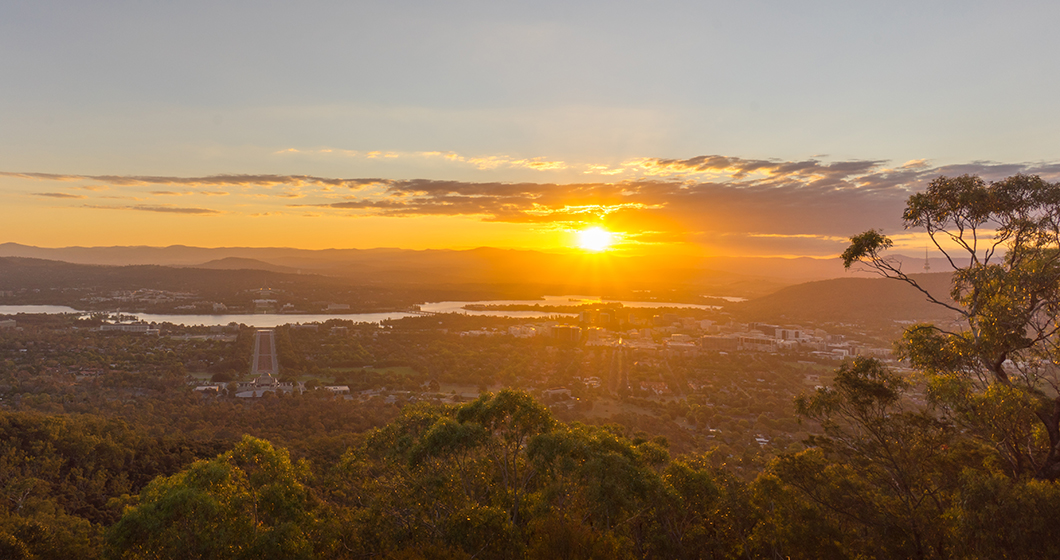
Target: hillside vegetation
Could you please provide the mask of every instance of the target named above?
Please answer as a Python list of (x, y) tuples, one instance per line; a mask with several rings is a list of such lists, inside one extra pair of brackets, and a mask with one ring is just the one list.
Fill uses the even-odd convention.
[[(826, 436), (815, 439), (813, 448), (781, 454), (750, 480), (736, 475), (711, 455), (671, 456), (665, 438), (641, 438), (620, 427), (561, 423), (524, 392), (502, 391), (459, 406), (407, 405), (396, 418), (352, 440), (342, 437), (322, 451), (295, 462), (284, 447), (248, 435), (220, 452), (181, 433), (156, 437), (157, 429), (89, 415), (52, 416), (23, 412), (0, 412), (3, 467), (0, 508), (0, 558), (385, 558), (389, 559), (646, 558), (1049, 558), (1060, 552), (1051, 532), (1060, 520), (1060, 490), (1056, 482), (1014, 478), (991, 459), (989, 450), (929, 415), (899, 409), (902, 381), (867, 361), (839, 371), (833, 393), (819, 393), (802, 401), (802, 412), (824, 421)], [(282, 405), (293, 427), (275, 424), (276, 438), (293, 442), (326, 401), (297, 398)], [(873, 427), (875, 435), (849, 429), (847, 414), (863, 414), (854, 424)], [(218, 422), (235, 412), (219, 407)]]
[[(952, 320), (954, 313), (929, 302), (922, 292), (903, 282), (881, 278), (840, 278), (805, 283), (783, 288), (772, 294), (730, 306), (726, 309), (744, 320), (759, 321), (798, 322), (814, 324), (847, 324), (880, 325), (901, 321), (938, 322)], [(948, 294), (951, 275), (947, 273), (913, 275), (923, 287), (935, 294)]]

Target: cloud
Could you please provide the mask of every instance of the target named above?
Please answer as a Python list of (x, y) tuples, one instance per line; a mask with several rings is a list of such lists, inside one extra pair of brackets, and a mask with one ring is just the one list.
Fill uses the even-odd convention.
[(753, 178), (757, 181), (786, 181), (795, 180), (819, 186), (840, 185), (847, 179), (863, 176), (881, 168), (886, 162), (879, 160), (856, 160), (825, 163), (815, 159), (798, 161), (754, 160), (716, 155), (709, 155), (680, 160), (672, 159), (646, 158), (631, 160), (622, 164), (624, 168), (638, 170), (650, 176), (664, 176), (668, 177), (706, 175), (716, 178), (741, 181)]
[(308, 185), (350, 188), (354, 189), (380, 182), (382, 179), (341, 179), (318, 177), (306, 175), (246, 174), (189, 177), (157, 176), (91, 175), (77, 175), (42, 173), (21, 173), (0, 171), (0, 176), (28, 179), (56, 181), (75, 181), (84, 180), (95, 181), (111, 186), (142, 186), (165, 185), (210, 186), (234, 186), (238, 187), (261, 186), (301, 186)]
[(844, 202), (859, 199), (895, 198), (902, 201), (911, 192), (908, 185), (892, 182), (886, 185), (883, 174), (864, 185), (849, 181), (821, 181), (815, 177), (805, 178), (789, 175), (752, 181), (732, 182), (703, 182), (654, 179), (605, 183), (512, 183), (490, 182), (483, 183), (431, 180), (388, 181), (381, 197), (323, 203), (319, 206), (341, 209), (374, 209), (386, 213), (477, 214), (508, 221), (538, 221), (537, 217), (545, 215), (594, 213), (600, 217), (618, 212), (667, 210), (680, 213), (682, 208), (706, 209), (713, 206), (755, 205), (764, 208), (770, 206), (801, 207), (809, 204), (820, 205), (826, 201)]
[(147, 192), (147, 194), (158, 196), (188, 196), (198, 194), (208, 196), (226, 196), (230, 194), (225, 191), (209, 191), (211, 190), (193, 191), (190, 190), (186, 191), (158, 190)]
[(1060, 164), (1003, 164), (980, 162), (939, 168), (919, 159), (895, 166), (879, 160), (857, 160), (833, 162), (751, 160), (718, 156), (704, 156), (685, 160), (639, 160), (639, 165), (647, 169), (691, 170), (697, 173), (714, 173), (713, 178), (651, 176), (634, 180), (567, 184), (523, 182), (469, 182), (422, 179), (380, 181), (381, 193), (342, 200), (300, 204), (291, 207), (314, 207), (363, 215), (384, 216), (453, 215), (476, 216), (483, 220), (576, 227), (587, 222), (601, 222), (618, 232), (679, 231), (684, 239), (704, 241), (723, 235), (742, 236), (747, 247), (770, 244), (840, 251), (848, 236), (872, 227), (894, 232), (902, 229), (901, 216), (907, 197), (941, 174), (975, 173), (998, 178), (1020, 172), (1038, 173), (1051, 180), (1060, 179)]
[(73, 194), (58, 192), (40, 192), (38, 193), (30, 193), (35, 196), (55, 198), (72, 199), (84, 199), (88, 197), (84, 195)]
[(312, 149), (308, 150), (293, 148), (288, 148), (274, 152), (275, 155), (295, 154), (318, 155), (332, 155), (350, 158), (371, 159), (418, 159), (422, 160), (441, 159), (456, 163), (465, 164), (480, 170), (507, 169), (527, 169), (541, 171), (556, 171), (568, 169), (572, 166), (566, 162), (541, 158), (523, 158), (505, 155), (477, 156), (468, 156), (452, 152), (427, 151), (423, 152), (362, 151), (327, 148)]
[[(541, 182), (483, 182), (431, 179), (332, 178), (303, 175), (217, 175), (196, 177), (52, 175), (41, 173), (0, 173), (4, 175), (63, 181), (78, 177), (112, 186), (143, 185), (199, 186), (239, 188), (251, 185), (266, 186), (273, 190), (252, 193), (256, 215), (269, 215), (289, 208), (321, 215), (400, 217), (431, 216), (467, 216), (490, 222), (522, 223), (552, 228), (574, 228), (597, 222), (638, 242), (671, 237), (697, 243), (727, 243), (750, 247), (770, 245), (826, 252), (841, 250), (848, 236), (873, 227), (892, 233), (903, 230), (901, 219), (907, 197), (940, 175), (977, 174), (992, 180), (1018, 173), (1038, 174), (1050, 181), (1060, 180), (1060, 163), (1044, 162), (1014, 164), (982, 161), (960, 164), (935, 165), (923, 159), (897, 164), (881, 160), (824, 161), (819, 159), (785, 160), (749, 159), (717, 155), (706, 155), (683, 159), (641, 158), (620, 165), (628, 175), (633, 170), (641, 175), (623, 179), (569, 183)], [(219, 210), (161, 205), (135, 205), (104, 208), (205, 215), (220, 214)], [(179, 189), (152, 191), (157, 195), (182, 194)]]
[(130, 210), (151, 212), (179, 214), (202, 215), (214, 215), (223, 214), (224, 212), (217, 210), (202, 208), (169, 206), (165, 205), (141, 205), (119, 206), (84, 205), (85, 208), (112, 210)]
[(555, 171), (567, 169), (569, 165), (561, 161), (550, 161), (543, 158), (515, 158), (507, 156), (469, 157), (453, 153), (440, 154), (436, 153), (429, 153), (423, 155), (442, 155), (446, 160), (470, 164), (480, 170), (484, 170), (502, 168), (522, 168), (543, 171)]
[(80, 180), (84, 177), (79, 176), (43, 173), (29, 173), (7, 172), (0, 172), (0, 176), (27, 179), (63, 181), (75, 181)]
[(191, 214), (200, 214), (204, 215), (213, 214), (219, 214), (223, 212), (211, 209), (188, 207), (155, 206), (143, 205), (131, 206), (130, 209), (144, 211), (166, 213)]

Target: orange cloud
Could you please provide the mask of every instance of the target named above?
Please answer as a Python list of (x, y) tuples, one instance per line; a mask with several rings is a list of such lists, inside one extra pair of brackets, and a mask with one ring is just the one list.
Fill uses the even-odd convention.
[[(806, 247), (820, 254), (841, 247), (849, 234), (870, 228), (902, 230), (900, 218), (907, 197), (937, 176), (973, 173), (992, 180), (1017, 173), (1039, 174), (1048, 180), (1060, 180), (1060, 163), (1001, 164), (987, 161), (937, 167), (919, 159), (896, 165), (877, 160), (823, 161), (813, 159), (794, 161), (747, 159), (715, 155), (683, 159), (641, 158), (625, 163), (623, 169), (640, 171), (646, 176), (628, 180), (569, 183), (539, 182), (476, 182), (428, 179), (334, 178), (305, 175), (245, 174), (187, 177), (53, 174), (0, 172), (0, 176), (47, 181), (89, 180), (107, 187), (175, 187), (150, 191), (157, 196), (184, 194), (228, 194), (221, 188), (265, 187), (219, 209), (164, 205), (84, 206), (96, 208), (202, 215), (245, 212), (238, 204), (253, 199), (245, 211), (257, 217), (295, 211), (308, 217), (322, 216), (377, 217), (461, 216), (482, 222), (524, 224), (543, 229), (575, 228), (586, 223), (603, 224), (634, 242), (650, 243), (662, 239), (681, 239), (699, 243), (726, 243), (750, 248), (771, 243), (791, 248)], [(551, 164), (544, 160), (518, 160), (497, 156), (476, 162), (466, 157), (460, 161), (474, 165)], [(41, 192), (34, 195), (61, 199), (86, 197), (56, 192)], [(438, 152), (429, 157), (463, 158)], [(599, 166), (596, 171), (602, 174), (613, 169)], [(183, 191), (194, 186), (209, 189)]]

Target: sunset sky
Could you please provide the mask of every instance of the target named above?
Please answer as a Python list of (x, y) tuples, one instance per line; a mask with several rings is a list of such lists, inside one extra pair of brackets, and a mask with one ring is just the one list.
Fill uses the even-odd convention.
[[(137, 245), (454, 248), (488, 246), (562, 251), (578, 246), (577, 232), (596, 225), (611, 233), (617, 250), (698, 255), (836, 255), (851, 235), (872, 227), (900, 235), (903, 200), (939, 174), (978, 173), (991, 180), (1024, 171), (1060, 181), (1060, 33), (1060, 2), (623, 2), (537, 2), (2, 2), (0, 11), (0, 241), (42, 246)], [(923, 252), (923, 239), (898, 235), (899, 247)]]

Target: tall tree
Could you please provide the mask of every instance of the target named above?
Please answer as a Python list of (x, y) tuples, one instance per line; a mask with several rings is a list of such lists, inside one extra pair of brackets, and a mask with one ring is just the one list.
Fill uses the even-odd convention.
[(966, 175), (954, 178), (938, 177), (925, 191), (910, 196), (903, 218), (906, 229), (923, 229), (936, 249), (942, 252), (953, 271), (952, 289), (948, 296), (930, 293), (898, 261), (884, 254), (894, 243), (876, 229), (854, 236), (842, 257), (847, 268), (858, 261), (884, 276), (902, 281), (920, 290), (930, 301), (949, 309), (962, 319), (960, 328), (920, 324), (907, 330), (900, 344), (900, 353), (931, 378), (931, 395), (963, 427), (994, 447), (1011, 475), (1054, 480), (1060, 477), (1060, 390), (1060, 322), (1056, 321), (1060, 305), (1060, 184), (1049, 183), (1036, 176), (1017, 175), (990, 184), (975, 176)]

